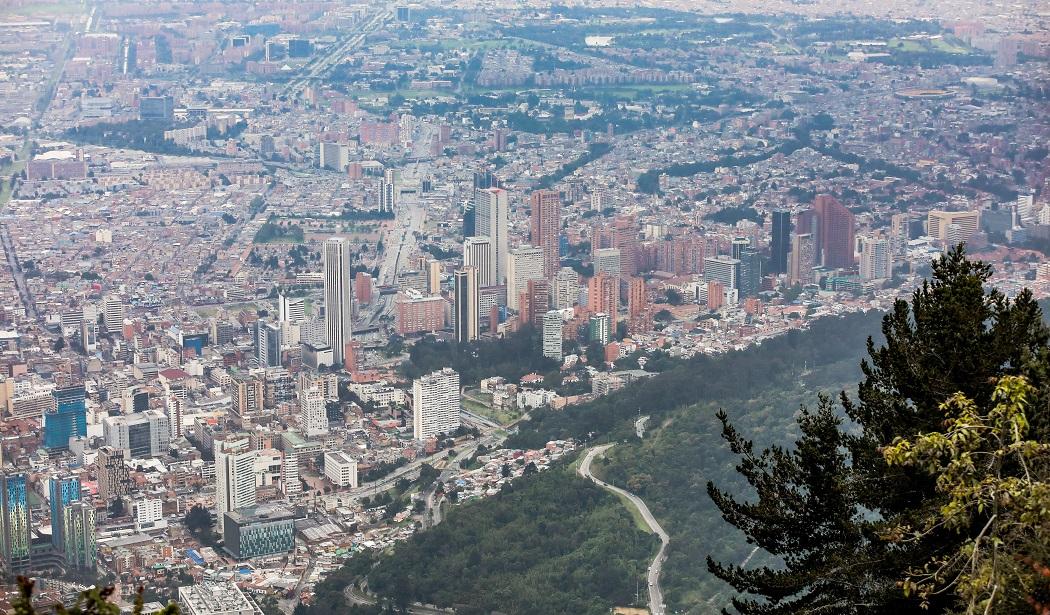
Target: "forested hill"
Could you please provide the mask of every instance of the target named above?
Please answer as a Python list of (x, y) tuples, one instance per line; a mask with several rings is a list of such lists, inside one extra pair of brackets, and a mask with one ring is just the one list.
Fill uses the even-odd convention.
[[(825, 318), (815, 321), (808, 330), (796, 330), (742, 350), (720, 355), (699, 355), (653, 377), (633, 384), (616, 393), (591, 402), (556, 411), (537, 410), (508, 443), (511, 447), (536, 448), (551, 439), (571, 437), (581, 439), (622, 439), (633, 433), (633, 418), (639, 414), (650, 415), (652, 423), (659, 423), (668, 413), (685, 406), (709, 402), (722, 405), (731, 410), (733, 404), (765, 392), (792, 389), (807, 372), (824, 383), (854, 383), (858, 380), (860, 359), (865, 355), (867, 336), (875, 336), (875, 343), (881, 342), (880, 325), (882, 312), (872, 312)], [(795, 408), (778, 408), (786, 424), (792, 418)]]

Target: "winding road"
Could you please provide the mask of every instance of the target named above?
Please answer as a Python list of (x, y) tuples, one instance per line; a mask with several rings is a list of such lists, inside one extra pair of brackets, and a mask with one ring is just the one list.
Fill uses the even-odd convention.
[(644, 501), (634, 494), (596, 478), (591, 472), (591, 466), (593, 459), (613, 446), (613, 444), (607, 444), (589, 449), (580, 463), (578, 474), (582, 477), (589, 479), (605, 489), (627, 498), (639, 511), (647, 525), (660, 539), (661, 545), (648, 570), (649, 609), (652, 615), (665, 615), (665, 608), (659, 582), (660, 573), (667, 556), (667, 549), (669, 542), (669, 536), (652, 514)]

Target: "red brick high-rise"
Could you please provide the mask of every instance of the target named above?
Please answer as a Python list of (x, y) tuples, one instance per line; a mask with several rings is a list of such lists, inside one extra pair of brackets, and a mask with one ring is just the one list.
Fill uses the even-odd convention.
[(610, 320), (615, 320), (618, 310), (619, 288), (618, 279), (605, 273), (597, 273), (590, 279), (588, 294), (588, 306), (591, 313), (606, 313), (610, 315)]
[(364, 305), (371, 304), (372, 300), (372, 278), (370, 274), (358, 271), (355, 277), (353, 286), (356, 300), (359, 305)]
[(530, 222), (531, 243), (543, 250), (544, 264), (543, 273), (545, 278), (551, 279), (560, 267), (559, 248), (559, 240), (561, 225), (561, 204), (558, 192), (547, 190), (540, 190), (532, 193), (530, 200), (531, 213)]
[(825, 194), (817, 196), (814, 200), (814, 205), (811, 210), (800, 215), (799, 220), (800, 233), (807, 232), (812, 228), (817, 242), (817, 251), (820, 263), (826, 268), (852, 268), (854, 264), (855, 216), (833, 196)]
[(543, 325), (543, 318), (549, 308), (550, 284), (547, 280), (534, 279), (528, 280), (526, 291), (522, 293), (519, 302), (519, 321), (520, 325), (530, 324), (541, 329)]

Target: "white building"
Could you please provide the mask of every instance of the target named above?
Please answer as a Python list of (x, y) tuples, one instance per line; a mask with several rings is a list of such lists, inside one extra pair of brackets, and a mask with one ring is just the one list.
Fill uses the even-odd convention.
[(460, 427), (460, 378), (458, 373), (449, 367), (415, 379), (413, 386), (413, 414), (414, 438), (419, 441), (424, 441), (434, 436), (451, 432)]
[(115, 295), (107, 295), (103, 300), (102, 311), (105, 328), (107, 332), (112, 334), (121, 332), (122, 330), (125, 311), (123, 303), (120, 297)]
[(291, 297), (282, 294), (279, 299), (279, 321), (283, 323), (301, 324), (306, 321), (305, 300), (303, 297)]
[(348, 454), (342, 451), (329, 451), (324, 454), (325, 475), (335, 486), (355, 488), (358, 487), (358, 478), (357, 461)]
[(889, 241), (885, 239), (869, 237), (865, 238), (861, 253), (859, 272), (862, 279), (866, 281), (889, 278), (891, 274), (892, 262)]
[(594, 249), (592, 259), (595, 273), (605, 273), (615, 278), (619, 278), (621, 274), (621, 253), (619, 249), (615, 248), (602, 248), (600, 249)]
[(132, 507), (135, 525), (135, 530), (139, 532), (167, 527), (167, 523), (163, 518), (163, 501), (160, 499), (153, 499), (145, 498), (133, 501)]
[(324, 253), (324, 295), (325, 317), (328, 344), (332, 347), (334, 364), (342, 367), (346, 344), (350, 342), (352, 333), (351, 274), (350, 244), (345, 238), (330, 238), (325, 242)]
[(159, 410), (148, 410), (144, 412), (112, 417), (104, 417), (103, 422), (103, 434), (107, 445), (115, 448), (129, 451), (131, 458), (140, 459), (159, 456), (167, 453), (170, 447), (169, 418)]
[(575, 270), (570, 267), (563, 267), (555, 274), (554, 281), (551, 287), (552, 297), (551, 303), (555, 309), (568, 309), (573, 307), (579, 300), (580, 289), (579, 282), (579, 275)]
[(496, 285), (494, 263), (492, 257), (492, 240), (488, 237), (469, 237), (464, 240), (463, 251), (463, 267), (476, 267), (478, 271), (479, 285), (483, 287)]
[(509, 256), (507, 268), (507, 307), (513, 310), (518, 310), (520, 294), (527, 291), (528, 281), (532, 280), (543, 279), (544, 254), (542, 248), (529, 245), (523, 245), (511, 251)]
[(255, 470), (256, 454), (247, 448), (247, 440), (240, 440), (235, 443), (223, 441), (215, 441), (215, 459), (216, 509), (218, 518), (222, 519), (224, 513), (243, 508), (253, 506), (257, 503)]
[(508, 215), (509, 203), (508, 194), (505, 190), (498, 188), (476, 190), (475, 195), (475, 235), (489, 237), (492, 242), (493, 249), (491, 255), (493, 269), (495, 273), (495, 282), (498, 286), (507, 280), (508, 230)]
[(298, 394), (299, 398), (300, 410), (298, 421), (303, 434), (308, 438), (327, 434), (329, 430), (325, 399), (321, 390), (315, 386), (300, 390)]

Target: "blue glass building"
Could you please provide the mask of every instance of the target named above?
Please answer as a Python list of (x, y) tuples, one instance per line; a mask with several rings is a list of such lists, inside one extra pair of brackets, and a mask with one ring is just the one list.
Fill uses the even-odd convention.
[(68, 449), (70, 437), (86, 437), (86, 392), (83, 385), (55, 389), (52, 394), (56, 402), (55, 408), (44, 413), (44, 447), (49, 451)]
[(10, 573), (27, 569), (30, 564), (30, 548), (31, 544), (29, 512), (27, 498), (27, 479), (25, 474), (2, 474), (0, 478), (0, 526), (0, 558), (2, 558), (5, 570)]

